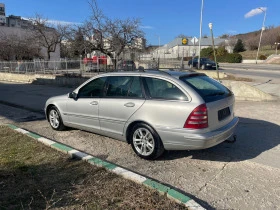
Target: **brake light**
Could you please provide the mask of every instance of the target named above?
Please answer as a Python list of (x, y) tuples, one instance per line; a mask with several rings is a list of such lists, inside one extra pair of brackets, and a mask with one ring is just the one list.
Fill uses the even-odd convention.
[(206, 104), (202, 104), (200, 105), (194, 109), (188, 117), (185, 123), (184, 128), (199, 129), (207, 128), (208, 126), (208, 115), (207, 108)]

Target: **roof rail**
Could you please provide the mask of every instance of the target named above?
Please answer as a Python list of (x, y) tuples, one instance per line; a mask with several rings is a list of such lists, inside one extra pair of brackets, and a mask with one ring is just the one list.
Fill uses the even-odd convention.
[(138, 71), (147, 72), (157, 72), (165, 74), (170, 75), (169, 72), (160, 70), (158, 69), (143, 69), (145, 70), (140, 70)]

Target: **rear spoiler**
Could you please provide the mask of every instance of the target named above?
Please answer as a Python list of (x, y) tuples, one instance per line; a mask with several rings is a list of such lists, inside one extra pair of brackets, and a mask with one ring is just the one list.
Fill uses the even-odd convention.
[(191, 77), (200, 76), (208, 76), (206, 74), (202, 73), (192, 73), (194, 74), (189, 74), (181, 75), (179, 78), (179, 79), (187, 77)]

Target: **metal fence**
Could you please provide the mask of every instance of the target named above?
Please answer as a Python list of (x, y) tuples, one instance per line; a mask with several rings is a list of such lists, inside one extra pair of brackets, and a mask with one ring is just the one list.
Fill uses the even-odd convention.
[(188, 69), (188, 61), (181, 58), (177, 59), (158, 58), (157, 58), (154, 58), (150, 60), (144, 59), (143, 61), (142, 58), (139, 62), (139, 66), (141, 66), (145, 69), (153, 69), (157, 68), (162, 69), (177, 69), (179, 70), (184, 69)]
[[(18, 62), (10, 61), (0, 61), (0, 72), (12, 73), (23, 74), (78, 74), (84, 76), (91, 76), (92, 73), (107, 72), (114, 71), (114, 65), (108, 65), (106, 60), (99, 59), (95, 60), (83, 60), (70, 60), (48, 61), (41, 60), (27, 61), (16, 61)], [(136, 69), (140, 68), (149, 69), (158, 69), (156, 68), (165, 69), (183, 69), (187, 67), (187, 61), (176, 59), (153, 59), (151, 60), (141, 60), (137, 62)]]
[(94, 62), (90, 62), (83, 60), (70, 60), (48, 61), (41, 60), (27, 61), (0, 61), (0, 72), (12, 73), (25, 74), (83, 74), (87, 74), (93, 72), (105, 72), (113, 70), (113, 66), (108, 64), (104, 61), (100, 59)]

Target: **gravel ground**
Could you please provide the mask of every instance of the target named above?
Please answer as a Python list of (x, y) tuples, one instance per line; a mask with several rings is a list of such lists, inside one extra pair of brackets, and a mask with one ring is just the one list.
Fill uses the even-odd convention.
[(163, 156), (159, 160), (153, 161), (148, 161), (141, 159), (135, 155), (130, 146), (124, 142), (113, 140), (113, 139), (74, 129), (69, 129), (65, 131), (59, 132), (52, 130), (46, 121), (43, 116), (19, 109), (9, 107), (4, 105), (0, 105), (0, 123), (7, 123), (12, 122), (18, 126), (63, 143), (101, 158), (130, 169), (176, 187), (190, 194), (189, 196), (208, 209), (214, 208), (221, 209), (280, 209), (280, 163), (279, 158), (280, 152), (280, 148), (279, 144), (280, 140), (280, 123), (279, 112), (280, 104), (276, 102), (236, 102), (236, 115), (240, 116), (240, 121), (237, 131), (238, 138), (236, 143), (232, 144), (227, 143), (223, 143), (213, 148), (197, 151), (173, 151), (165, 152)]

